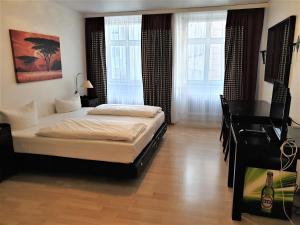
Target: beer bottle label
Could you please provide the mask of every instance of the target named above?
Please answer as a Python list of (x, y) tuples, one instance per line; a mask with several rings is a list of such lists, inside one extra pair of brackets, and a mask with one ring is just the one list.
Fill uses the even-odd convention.
[(271, 210), (273, 205), (273, 197), (270, 195), (264, 195), (262, 196), (261, 205), (262, 209)]

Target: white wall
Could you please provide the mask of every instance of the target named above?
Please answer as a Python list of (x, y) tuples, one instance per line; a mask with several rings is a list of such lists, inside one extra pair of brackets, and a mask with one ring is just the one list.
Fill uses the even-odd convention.
[[(297, 15), (296, 24), (295, 35), (294, 40), (296, 41), (298, 35), (300, 35), (300, 0), (270, 0), (270, 7), (266, 11), (262, 38), (261, 45), (261, 50), (265, 50), (267, 46), (267, 29), (286, 18), (292, 15)], [(300, 51), (297, 53), (295, 50), (293, 53), (291, 69), (290, 74), (289, 85), (291, 93), (292, 99), (291, 104), (290, 115), (295, 121), (300, 121)], [(264, 74), (265, 66), (262, 62), (261, 56), (260, 55), (259, 66), (258, 80), (257, 91), (257, 98), (265, 100), (270, 102), (271, 101), (273, 85), (269, 83), (264, 81)], [(297, 182), (300, 186), (300, 160), (298, 160), (297, 165), (298, 176), (297, 177)]]
[[(292, 100), (290, 116), (296, 121), (300, 121), (300, 50), (298, 53), (294, 50), (292, 61), (290, 78), (289, 82), (289, 86), (291, 90)], [(297, 40), (297, 37), (300, 36), (300, 0), (298, 0), (298, 2), (297, 19), (295, 33), (294, 42), (298, 41)], [(295, 4), (295, 8), (297, 9), (297, 7)]]
[[(1, 51), (0, 98), (0, 108), (13, 108), (25, 104), (35, 98), (38, 105), (39, 115), (41, 116), (53, 113), (54, 109), (53, 101), (55, 97), (62, 97), (70, 95), (74, 92), (74, 76), (79, 72), (85, 72), (84, 35), (84, 19), (80, 14), (55, 3), (48, 1), (33, 1), (3, 0), (1, 9)], [(63, 78), (52, 80), (18, 84), (16, 82), (14, 70), (12, 53), (9, 34), (9, 29), (12, 29), (37, 33), (59, 36), (60, 40)]]
[[(261, 45), (261, 50), (265, 50), (267, 46), (267, 31), (270, 27), (292, 15), (297, 15), (296, 23), (295, 36), (295, 42), (299, 34), (300, 36), (300, 0), (270, 0), (270, 7), (266, 11), (262, 38)], [(289, 86), (291, 90), (291, 94), (292, 98), (290, 116), (295, 120), (300, 121), (300, 109), (299, 105), (300, 101), (300, 89), (299, 91), (300, 83), (299, 73), (300, 71), (300, 52), (293, 52), (292, 65), (291, 64), (290, 81)], [(269, 83), (264, 81), (264, 76), (265, 66), (262, 62), (261, 55), (259, 61), (258, 85), (257, 86), (257, 98), (260, 99), (266, 100), (270, 102), (271, 100), (273, 85)]]

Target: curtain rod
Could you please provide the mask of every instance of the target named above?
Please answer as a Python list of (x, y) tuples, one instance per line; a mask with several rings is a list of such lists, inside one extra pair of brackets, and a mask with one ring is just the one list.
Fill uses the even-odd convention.
[(270, 4), (267, 2), (263, 3), (251, 4), (229, 5), (217, 6), (199, 7), (183, 8), (171, 9), (167, 9), (147, 10), (129, 11), (121, 12), (117, 12), (97, 13), (88, 13), (82, 15), (86, 18), (93, 17), (116, 16), (135, 15), (159, 14), (179, 13), (190, 12), (214, 11), (223, 10), (247, 9), (256, 8), (265, 8), (269, 7)]

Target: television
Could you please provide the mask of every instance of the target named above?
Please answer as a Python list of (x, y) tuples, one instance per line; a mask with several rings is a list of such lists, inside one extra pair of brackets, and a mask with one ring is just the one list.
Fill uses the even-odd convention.
[(286, 19), (282, 21), (268, 29), (268, 38), (266, 54), (265, 76), (264, 79), (265, 81), (273, 83), (275, 80), (279, 80), (283, 82), (286, 87), (288, 86), (289, 78), (290, 68), (292, 53), (292, 46), (294, 37), (294, 33), (296, 20), (296, 16), (291, 16)]

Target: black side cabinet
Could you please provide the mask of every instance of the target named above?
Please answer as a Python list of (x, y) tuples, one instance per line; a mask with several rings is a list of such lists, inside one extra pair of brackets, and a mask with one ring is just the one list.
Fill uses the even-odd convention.
[(16, 162), (14, 154), (13, 143), (12, 138), (10, 124), (0, 123), (0, 181), (4, 180), (4, 179), (13, 174), (16, 173)]
[(99, 105), (100, 105), (100, 99), (97, 97), (81, 96), (80, 99), (81, 97), (81, 101), (82, 107), (95, 107)]

